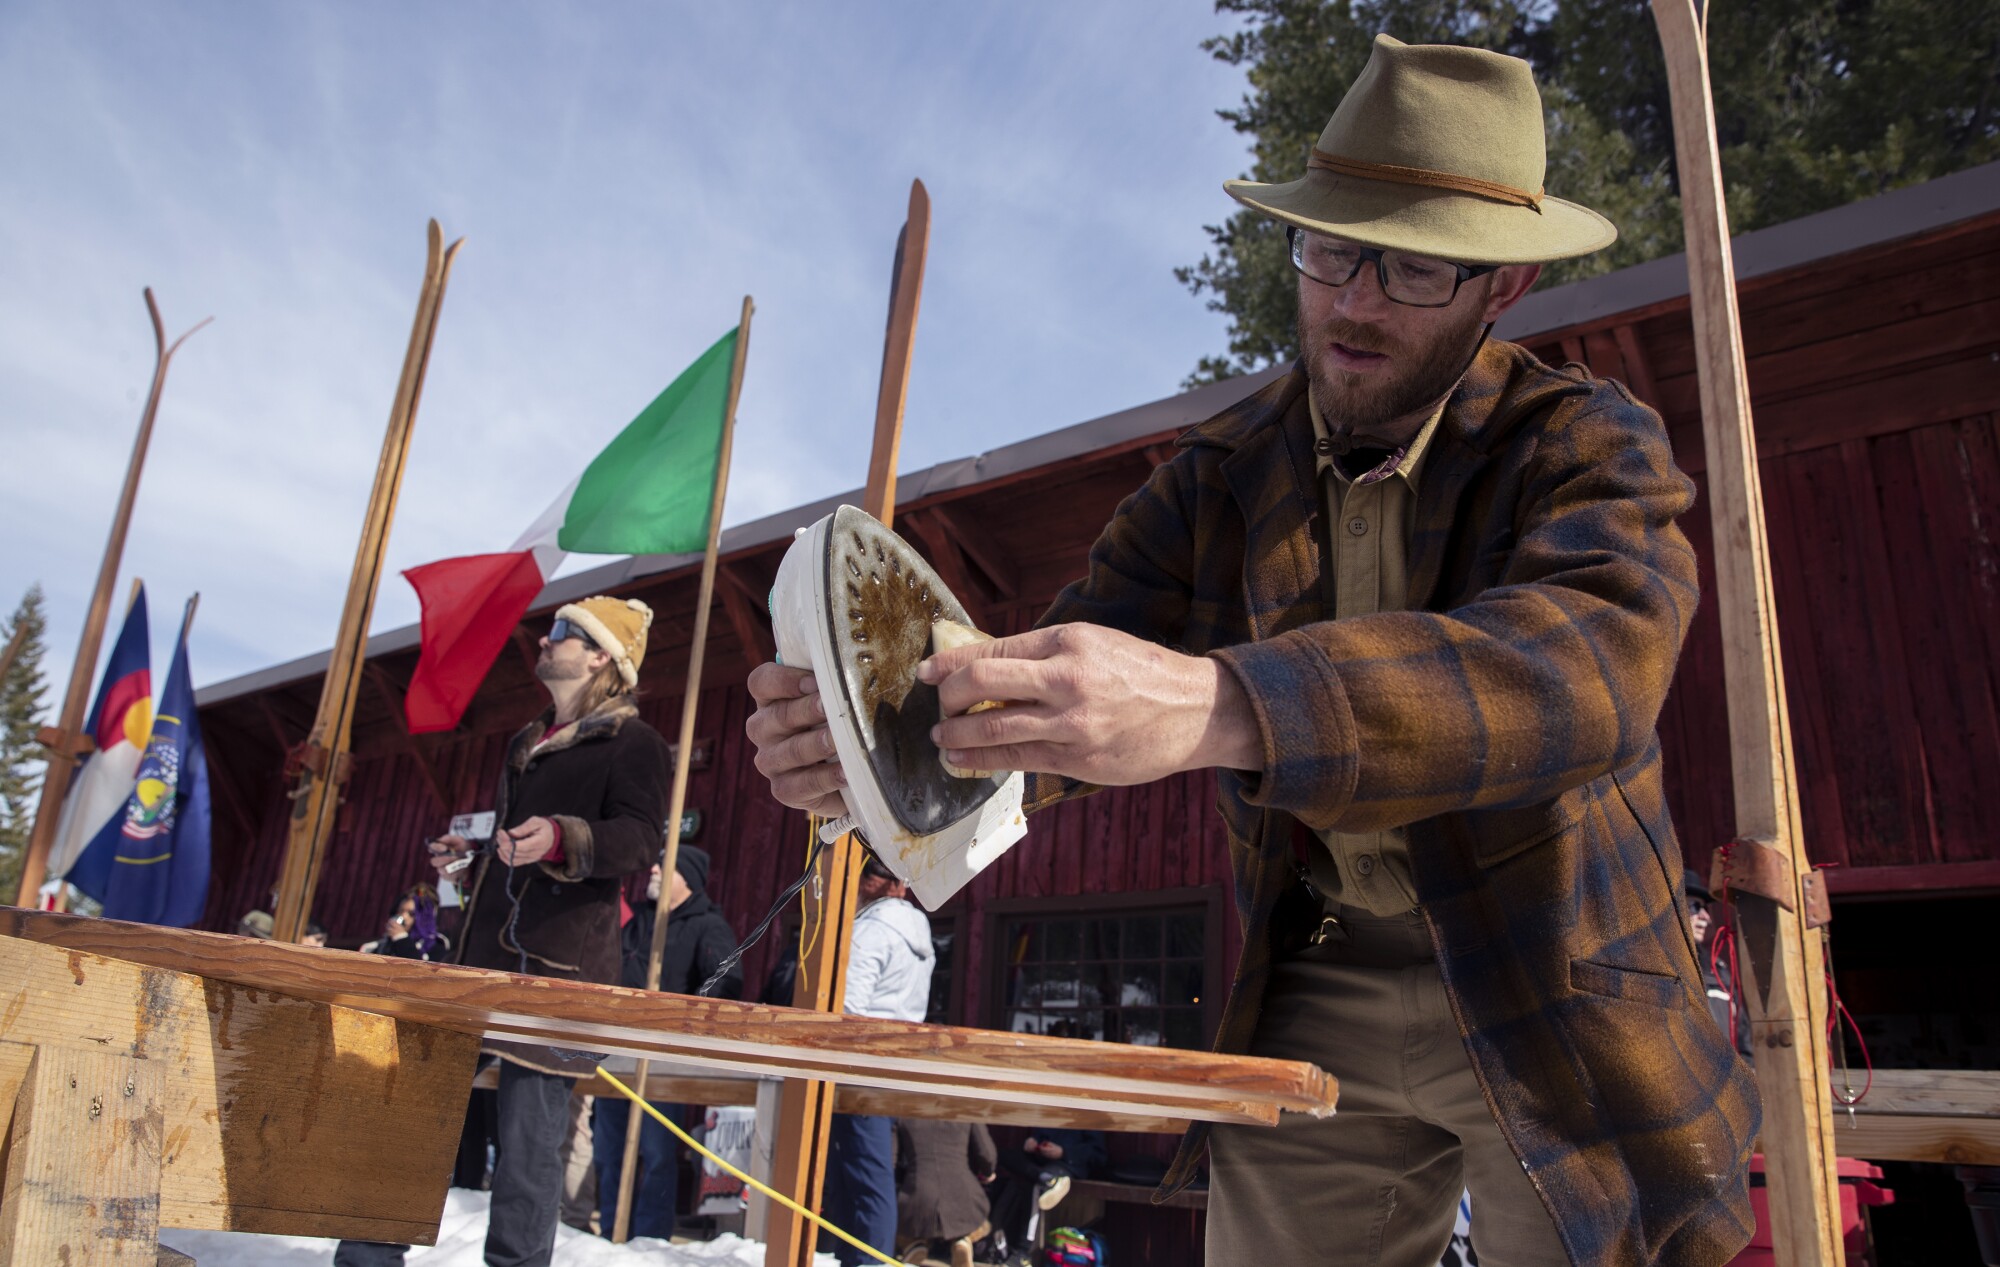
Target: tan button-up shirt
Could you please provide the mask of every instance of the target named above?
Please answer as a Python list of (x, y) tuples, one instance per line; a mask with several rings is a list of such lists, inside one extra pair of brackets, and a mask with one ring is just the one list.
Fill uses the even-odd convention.
[[(1350, 480), (1329, 455), (1316, 458), (1329, 529), (1333, 616), (1336, 620), (1406, 607), (1409, 545), (1418, 481), (1424, 455), (1443, 414), (1441, 403), (1406, 449), (1357, 479)], [(1383, 916), (1405, 913), (1417, 905), (1404, 830), (1399, 828), (1369, 833), (1320, 832), (1325, 851), (1314, 851), (1311, 860), (1314, 883), (1327, 898)], [(1330, 433), (1316, 402), (1309, 402), (1316, 440)]]

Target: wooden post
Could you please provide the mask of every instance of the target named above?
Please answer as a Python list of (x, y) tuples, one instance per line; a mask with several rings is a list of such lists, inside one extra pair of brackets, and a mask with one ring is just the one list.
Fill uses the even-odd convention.
[(156, 342), (156, 365), (82, 633), (57, 727), (61, 739), (50, 750), (15, 904), (32, 907), (45, 877), (46, 861), (77, 760), (75, 752), (109, 610), (109, 605), (167, 372), (172, 357), (185, 340), (212, 320), (206, 317), (170, 344), (165, 343), (163, 324), (151, 289), (143, 291)]
[[(666, 844), (645, 981), (647, 991), (658, 991), (670, 909), (671, 880), (676, 870), (685, 801), (716, 570), (720, 531), (732, 454), (734, 424), (745, 364), (754, 305), (751, 296), (744, 296), (730, 373), (701, 574), (666, 830)], [(630, 1102), (612, 1241), (622, 1243), (628, 1239), (630, 1212), (644, 1114), (639, 1101)], [(649, 1063), (641, 1058), (633, 1085), (644, 1095)]]
[(1740, 851), (1771, 851), (1776, 879), (1765, 895), (1731, 888), (1749, 977), (1746, 983), (1756, 1070), (1764, 1108), (1762, 1137), (1777, 1262), (1793, 1267), (1842, 1263), (1839, 1187), (1832, 1122), (1821, 933), (1807, 921), (1803, 880), (1811, 874), (1801, 829), (1757, 460), (1706, 59), (1704, 13), (1694, 0), (1651, 0), (1668, 70), (1684, 221), (1727, 691), (1737, 833)]
[[(927, 252), (930, 206), (926, 188), (919, 179), (911, 185), (906, 222), (897, 242), (871, 459), (862, 508), (886, 525), (893, 522), (897, 463), (910, 364)], [(793, 1005), (836, 1014), (842, 1010), (862, 851), (851, 832), (821, 853), (813, 883), (805, 891), (800, 961)], [(833, 1110), (834, 1083), (788, 1078), (782, 1091), (773, 1185), (808, 1208), (818, 1208), (822, 1196), (827, 1144)], [(770, 1210), (765, 1267), (811, 1267), (814, 1256), (813, 1228), (794, 1212), (774, 1205)]]
[(428, 223), (426, 269), (397, 393), (394, 399), (339, 627), (331, 652), (315, 722), (307, 738), (297, 784), (290, 793), (293, 807), (274, 918), (274, 939), (295, 943), (305, 929), (345, 780), (348, 748), (364, 658), (366, 641), (417, 408), (449, 272), (463, 238), (444, 248), (440, 228), (434, 219)]

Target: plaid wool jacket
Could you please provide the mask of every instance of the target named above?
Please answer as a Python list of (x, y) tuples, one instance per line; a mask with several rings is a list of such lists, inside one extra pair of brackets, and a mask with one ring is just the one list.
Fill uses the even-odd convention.
[[(1489, 341), (1449, 402), (1416, 493), (1407, 610), (1323, 620), (1316, 478), (1302, 369), (1182, 435), (1178, 453), (1123, 503), (1091, 552), (1087, 574), (1059, 596), (1042, 623), (1088, 621), (1223, 661), (1246, 688), (1262, 735), (1262, 770), (1218, 771), (1244, 946), (1216, 1040), (1219, 1051), (1248, 1048), (1296, 877), (1292, 824), (1361, 832), (1405, 824), (1415, 883), (1460, 1030), (1490, 1107), (1550, 1210), (1575, 1264), (1722, 1264), (1752, 1232), (1746, 1166), (1761, 1120), (1754, 1080), (1708, 1012), (1681, 892), (1682, 854), (1665, 804), (1655, 724), (1699, 595), (1694, 554), (1674, 522), (1693, 502), (1693, 483), (1675, 467), (1661, 419), (1614, 383), (1545, 365), (1516, 345)], [(1188, 1134), (1164, 1191), (1186, 1184), (1206, 1142), (1200, 1125)], [(1029, 792), (1035, 808), (1085, 789), (1040, 775)]]

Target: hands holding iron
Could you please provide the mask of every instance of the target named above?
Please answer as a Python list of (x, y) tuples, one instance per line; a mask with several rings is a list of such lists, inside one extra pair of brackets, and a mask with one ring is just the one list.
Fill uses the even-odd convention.
[[(1253, 770), (1262, 766), (1261, 740), (1247, 697), (1229, 670), (1213, 660), (1185, 655), (1101, 626), (1071, 623), (937, 653), (918, 667), (919, 679), (937, 686), (945, 719), (932, 732), (951, 764), (972, 769), (1055, 773), (1103, 785), (1130, 785), (1209, 765)], [(837, 791), (844, 784), (816, 681), (803, 670), (765, 663), (752, 673), (748, 686), (759, 707), (746, 724), (746, 734), (757, 748), (756, 764), (781, 802), (828, 818), (846, 812)], [(966, 710), (985, 700), (1005, 701), (1007, 707), (966, 715)]]
[[(1068, 623), (939, 653), (919, 665), (918, 678), (938, 688), (944, 719), (931, 733), (951, 764), (967, 768), (1052, 773), (1111, 787), (1144, 783), (1186, 770), (1216, 766), (1254, 770), (1263, 766), (1261, 739), (1248, 698), (1231, 672), (1215, 660), (1182, 654), (1107, 627)], [(969, 714), (965, 711), (983, 700), (1004, 701), (1007, 707)]]
[(753, 670), (747, 685), (758, 707), (746, 723), (746, 735), (757, 748), (755, 767), (769, 779), (774, 797), (784, 804), (824, 818), (837, 818), (847, 812), (838, 790), (846, 781), (835, 757), (834, 742), (826, 721), (826, 710), (812, 673), (768, 662)]

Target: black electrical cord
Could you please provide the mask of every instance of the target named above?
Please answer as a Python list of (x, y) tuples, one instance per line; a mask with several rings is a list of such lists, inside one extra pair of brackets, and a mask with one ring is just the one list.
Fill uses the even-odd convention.
[(702, 996), (709, 995), (737, 965), (745, 953), (762, 939), (783, 910), (814, 876), (817, 862), (826, 845), (825, 841), (816, 838), (807, 860), (803, 873), (780, 894), (762, 920), (738, 947), (722, 960), (719, 965), (696, 993)]

